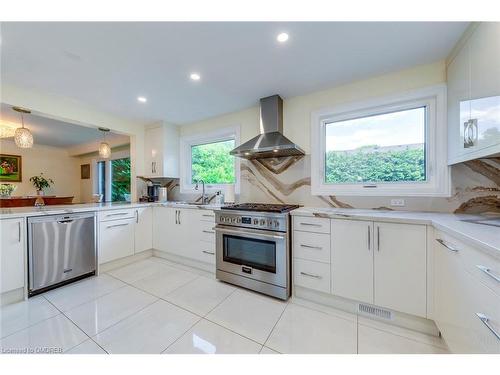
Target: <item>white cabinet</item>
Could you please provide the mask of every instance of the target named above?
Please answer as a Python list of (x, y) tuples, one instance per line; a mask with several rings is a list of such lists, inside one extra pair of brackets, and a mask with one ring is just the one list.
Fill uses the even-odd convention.
[(153, 247), (155, 249), (179, 256), (206, 263), (215, 264), (215, 233), (214, 229), (215, 223), (214, 219), (215, 215), (212, 211), (195, 209), (183, 209), (172, 207), (154, 207), (153, 212)]
[(152, 234), (153, 228), (152, 207), (143, 207), (135, 210), (135, 226), (134, 230), (135, 234), (135, 248), (134, 250), (136, 254), (143, 251), (153, 248), (153, 238)]
[(426, 317), (426, 227), (422, 225), (375, 222), (374, 227), (376, 244), (374, 254), (374, 304), (417, 316)]
[[(363, 302), (426, 318), (427, 304), (427, 238), (425, 225), (391, 223), (357, 220), (302, 217), (294, 216), (293, 229), (294, 283), (299, 286), (321, 291), (352, 300)], [(328, 279), (329, 286), (324, 285)]]
[(134, 254), (134, 227), (135, 221), (132, 217), (131, 219), (124, 219), (109, 221), (101, 221), (99, 224), (99, 264), (105, 263)]
[(25, 253), (26, 252), (24, 234), (25, 228), (24, 223), (24, 219), (0, 219), (0, 293), (2, 293), (24, 287)]
[[(448, 346), (453, 353), (500, 353), (500, 327), (500, 296), (482, 282), (481, 274), (471, 273), (475, 262), (466, 254), (472, 250), (460, 242), (441, 233), (437, 232), (436, 239), (434, 251), (435, 272), (434, 293), (434, 318), (439, 329)], [(497, 268), (500, 261), (496, 260), (491, 264), (491, 268)], [(491, 276), (485, 275), (494, 280)]]
[(175, 178), (179, 177), (179, 136), (177, 127), (169, 124), (161, 123), (154, 127), (145, 129), (145, 177), (168, 177)]
[(472, 28), (464, 37), (462, 44), (449, 64), (447, 68), (448, 100), (448, 142), (449, 164), (483, 157), (500, 152), (500, 24), (491, 22), (483, 22)]
[(373, 279), (374, 269), (373, 258), (374, 249), (373, 222), (346, 220), (331, 220), (332, 265), (332, 293), (339, 296), (368, 303), (373, 303)]

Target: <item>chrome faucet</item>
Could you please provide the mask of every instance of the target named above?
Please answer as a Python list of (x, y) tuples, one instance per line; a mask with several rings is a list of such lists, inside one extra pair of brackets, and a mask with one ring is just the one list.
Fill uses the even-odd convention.
[(204, 205), (204, 204), (208, 204), (208, 198), (206, 195), (205, 186), (205, 182), (202, 180), (196, 180), (195, 190), (198, 190), (199, 188), (199, 183), (203, 184), (202, 185), (202, 200), (201, 204)]

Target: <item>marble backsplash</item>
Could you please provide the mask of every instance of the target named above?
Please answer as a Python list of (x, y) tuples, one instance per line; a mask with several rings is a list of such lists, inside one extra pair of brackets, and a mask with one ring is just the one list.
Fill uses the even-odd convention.
[[(390, 199), (396, 197), (322, 196), (311, 196), (310, 161), (310, 155), (302, 157), (290, 157), (254, 160), (241, 160), (241, 193), (238, 198), (241, 202), (289, 203), (317, 207), (361, 208), (380, 209), (398, 209), (403, 210), (466, 213), (500, 212), (500, 157), (474, 160), (451, 166), (452, 194), (450, 198), (404, 197), (405, 207), (390, 207)], [(169, 200), (200, 200), (199, 194), (180, 194), (178, 180), (170, 180), (166, 185), (169, 190)]]

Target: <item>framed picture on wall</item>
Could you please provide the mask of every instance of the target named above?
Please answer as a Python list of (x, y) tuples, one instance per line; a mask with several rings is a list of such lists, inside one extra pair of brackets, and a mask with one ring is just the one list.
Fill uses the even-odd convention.
[(81, 179), (90, 179), (90, 164), (82, 164), (81, 167)]
[(0, 154), (0, 181), (5, 182), (22, 182), (22, 156), (18, 155)]

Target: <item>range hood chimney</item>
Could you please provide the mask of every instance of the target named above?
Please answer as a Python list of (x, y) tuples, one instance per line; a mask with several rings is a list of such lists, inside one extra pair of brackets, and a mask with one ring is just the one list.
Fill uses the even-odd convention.
[(260, 99), (260, 134), (231, 151), (230, 154), (239, 157), (247, 159), (261, 159), (265, 158), (289, 156), (302, 155), (306, 153), (297, 145), (291, 141), (282, 134), (283, 130), (283, 100), (278, 94), (264, 98)]

